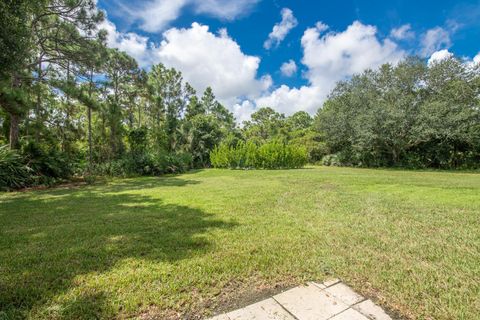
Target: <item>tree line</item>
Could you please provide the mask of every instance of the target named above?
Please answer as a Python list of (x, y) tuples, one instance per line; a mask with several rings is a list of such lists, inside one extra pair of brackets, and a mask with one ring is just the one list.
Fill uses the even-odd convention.
[(124, 175), (135, 173), (160, 173), (181, 171), (191, 167), (209, 165), (209, 152), (223, 139), (234, 132), (236, 125), (233, 115), (217, 101), (211, 87), (199, 94), (182, 77), (180, 72), (160, 64), (152, 66), (150, 71), (141, 70), (134, 58), (123, 52), (105, 47), (106, 32), (98, 28), (104, 17), (103, 12), (97, 9), (94, 0), (55, 0), (25, 1), (5, 0), (0, 5), (1, 24), (0, 59), (0, 144), (5, 145), (1, 149), (2, 174), (30, 178), (17, 181), (18, 186), (44, 183), (69, 177), (75, 173)]
[[(259, 108), (243, 125), (237, 124), (231, 112), (217, 100), (211, 88), (199, 93), (174, 69), (157, 63), (148, 71), (140, 69), (134, 58), (124, 52), (106, 47), (106, 31), (98, 28), (105, 14), (96, 8), (96, 0), (4, 0), (0, 5), (0, 189), (56, 182), (76, 174), (85, 177), (101, 175), (162, 174), (213, 165), (228, 167), (276, 167), (301, 166), (306, 161), (290, 161), (286, 154), (293, 154), (312, 163), (376, 167), (393, 166), (448, 168), (478, 168), (480, 151), (479, 106), (480, 86), (479, 67), (455, 57), (431, 64), (416, 58), (409, 58), (395, 66), (387, 64), (376, 70), (370, 70), (339, 83), (314, 117), (302, 111), (286, 116), (268, 107)], [(239, 156), (247, 149), (257, 154), (262, 161), (249, 162)]]
[(330, 155), (324, 160), (328, 164), (379, 167), (441, 168), (445, 169), (470, 168), (480, 168), (480, 78), (479, 65), (453, 57), (428, 64), (417, 58), (409, 58), (395, 66), (387, 64), (376, 70), (368, 70), (337, 85), (324, 105), (317, 113), (315, 122), (316, 130), (321, 134)]

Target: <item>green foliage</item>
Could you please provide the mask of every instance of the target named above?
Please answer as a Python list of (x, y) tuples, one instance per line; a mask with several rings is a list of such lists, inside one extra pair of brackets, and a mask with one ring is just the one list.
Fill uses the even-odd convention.
[(128, 140), (130, 149), (130, 154), (131, 152), (132, 156), (140, 155), (146, 152), (148, 144), (148, 131), (145, 127), (141, 127), (141, 128), (134, 129), (129, 132), (128, 136)]
[(126, 177), (143, 175), (144, 176), (154, 176), (172, 173), (180, 173), (185, 172), (191, 168), (192, 156), (187, 153), (173, 153), (165, 152), (163, 153), (152, 153), (138, 154), (135, 156), (128, 156), (118, 159), (94, 165), (92, 169), (92, 174), (98, 176)]
[(29, 57), (29, 51), (32, 40), (32, 33), (28, 26), (32, 19), (32, 14), (36, 8), (35, 1), (17, 0), (5, 0), (0, 2), (0, 31), (0, 78), (4, 78), (10, 72), (17, 71), (19, 66), (21, 67)]
[(325, 166), (341, 166), (342, 164), (340, 160), (339, 162), (339, 156), (336, 154), (328, 154), (330, 155), (325, 155), (321, 160), (321, 164)]
[(422, 61), (410, 58), (395, 66), (385, 65), (376, 71), (367, 71), (345, 82), (339, 83), (316, 117), (316, 128), (320, 135), (324, 137), (328, 153), (336, 154), (339, 162), (345, 165), (373, 167), (384, 167), (399, 166), (417, 168), (477, 168), (480, 164), (480, 111), (479, 107), (480, 85), (480, 74), (478, 68), (472, 68), (454, 57), (428, 66)]
[(22, 146), (21, 151), (10, 150), (5, 146), (0, 147), (0, 189), (16, 189), (33, 186), (44, 185), (51, 185), (70, 178), (75, 170), (74, 166), (77, 162), (73, 159), (66, 158), (65, 154), (53, 148), (49, 148), (45, 145), (36, 144), (35, 142), (29, 141)]
[(293, 145), (306, 148), (308, 155), (308, 162), (315, 163), (321, 160), (322, 157), (328, 153), (328, 149), (322, 136), (313, 130), (313, 118), (307, 112), (299, 111), (288, 117), (275, 111), (271, 108), (261, 108), (251, 115), (251, 121), (244, 122), (244, 126), (242, 132), (244, 140), (248, 141), (252, 141), (258, 144), (262, 144), (273, 141), (280, 141), (286, 144)]
[(211, 152), (210, 157), (212, 165), (217, 168), (226, 168), (237, 169), (242, 168), (263, 169), (298, 168), (303, 167), (307, 163), (308, 157), (307, 151), (305, 147), (285, 144), (279, 141), (272, 141), (259, 146), (252, 142), (245, 143), (241, 141), (235, 146), (230, 146), (224, 143), (218, 146)]
[(104, 15), (94, 0), (22, 1), (5, 0), (0, 5), (0, 144), (9, 144), (11, 149), (19, 149), (20, 162), (31, 168), (28, 183), (18, 185), (47, 184), (70, 178), (74, 173), (87, 177), (93, 167), (98, 174), (119, 175), (155, 175), (211, 166), (210, 160), (218, 167), (245, 168), (286, 168), (303, 166), (305, 151), (309, 162), (316, 163), (331, 153), (335, 156), (325, 158), (325, 163), (361, 166), (390, 166), (450, 168), (476, 168), (480, 162), (480, 85), (479, 68), (454, 58), (428, 65), (422, 60), (409, 59), (395, 66), (385, 65), (376, 71), (368, 71), (338, 85), (315, 119), (303, 110), (287, 116), (269, 107), (258, 108), (240, 129), (236, 124), (233, 114), (217, 100), (211, 87), (200, 93), (184, 80), (180, 71), (157, 63), (148, 71), (140, 69), (136, 60), (124, 52), (105, 47), (106, 30), (98, 30)]
[(48, 185), (70, 178), (75, 170), (74, 166), (76, 162), (74, 159), (69, 159), (66, 154), (58, 150), (54, 147), (49, 147), (44, 144), (38, 144), (32, 141), (30, 141), (22, 146), (22, 155), (32, 172), (33, 185), (39, 185), (44, 184)]
[(292, 137), (289, 142), (290, 144), (305, 147), (307, 150), (309, 163), (316, 163), (322, 159), (328, 152), (328, 148), (326, 143), (318, 133), (310, 129), (302, 130), (296, 132), (297, 136)]
[(262, 143), (269, 140), (275, 139), (286, 140), (288, 132), (284, 114), (280, 114), (269, 107), (265, 107), (259, 109), (251, 115), (251, 120), (244, 122), (243, 134), (246, 140), (251, 140), (257, 143)]
[(31, 169), (25, 165), (24, 161), (20, 155), (15, 150), (11, 150), (6, 146), (0, 146), (0, 190), (5, 190), (16, 189), (28, 186), (31, 182)]

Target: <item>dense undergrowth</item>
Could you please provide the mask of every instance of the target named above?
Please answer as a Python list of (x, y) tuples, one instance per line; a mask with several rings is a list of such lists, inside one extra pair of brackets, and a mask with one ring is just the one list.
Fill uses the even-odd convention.
[(301, 168), (307, 163), (308, 157), (306, 148), (301, 146), (285, 144), (279, 141), (273, 141), (259, 146), (252, 142), (247, 142), (239, 141), (236, 146), (230, 146), (227, 144), (222, 144), (214, 149), (210, 155), (212, 166), (219, 168), (228, 168), (237, 169), (241, 168), (262, 169)]

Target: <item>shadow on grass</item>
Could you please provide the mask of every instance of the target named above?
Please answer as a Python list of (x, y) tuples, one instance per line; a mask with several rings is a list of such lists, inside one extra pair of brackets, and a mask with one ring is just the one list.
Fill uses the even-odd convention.
[(98, 318), (109, 314), (109, 304), (103, 293), (96, 290), (83, 292), (73, 299), (57, 299), (79, 285), (78, 276), (96, 272), (101, 273), (109, 270), (126, 259), (148, 260), (156, 262), (172, 262), (207, 253), (213, 249), (203, 234), (211, 229), (232, 228), (236, 224), (219, 220), (209, 213), (190, 207), (163, 203), (160, 199), (129, 193), (115, 194), (123, 191), (160, 186), (174, 187), (196, 182), (174, 178), (152, 180), (146, 179), (122, 181), (115, 185), (71, 190), (58, 190), (44, 191), (30, 197), (26, 195), (0, 201), (3, 214), (0, 218), (0, 311), (0, 320), (3, 315), (9, 318), (24, 318), (32, 314), (46, 318)]

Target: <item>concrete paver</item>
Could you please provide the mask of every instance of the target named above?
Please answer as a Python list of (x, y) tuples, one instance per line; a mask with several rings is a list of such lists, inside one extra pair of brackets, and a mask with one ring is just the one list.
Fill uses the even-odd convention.
[(356, 310), (357, 310), (368, 317), (373, 320), (392, 320), (392, 318), (386, 314), (384, 310), (380, 307), (376, 305), (370, 300), (366, 300), (362, 302), (351, 307)]
[(331, 294), (346, 304), (350, 306), (364, 300), (364, 298), (360, 295), (355, 292), (349, 287), (346, 285), (342, 283), (338, 283), (334, 285), (325, 289), (326, 292)]
[(219, 315), (208, 320), (392, 320), (390, 316), (380, 307), (376, 305), (370, 300), (364, 300), (364, 298), (338, 279), (334, 279), (321, 283), (309, 282), (304, 286), (299, 286), (276, 295), (272, 297), (240, 309)]
[(339, 313), (347, 309), (349, 306), (315, 286), (311, 284), (307, 286), (300, 286), (277, 295), (273, 297), (279, 303), (299, 320), (326, 320)]
[(353, 309), (349, 308), (343, 312), (329, 319), (334, 320), (369, 320), (368, 318), (359, 312)]
[(215, 316), (209, 319), (210, 320), (230, 320), (228, 316), (225, 314), (221, 314), (216, 316)]
[(326, 287), (329, 287), (336, 284), (340, 282), (340, 280), (336, 278), (332, 279), (330, 279), (324, 282), (323, 281), (323, 285)]
[(286, 311), (274, 299), (270, 298), (246, 307), (226, 314), (229, 320), (296, 320)]

